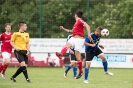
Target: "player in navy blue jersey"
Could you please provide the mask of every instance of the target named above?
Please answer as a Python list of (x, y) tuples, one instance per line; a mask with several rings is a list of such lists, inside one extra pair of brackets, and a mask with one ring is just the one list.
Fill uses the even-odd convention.
[[(67, 76), (68, 71), (72, 68), (70, 67), (73, 67), (73, 74), (74, 78), (76, 78), (77, 72), (77, 64), (76, 66), (77, 61), (75, 55), (75, 51), (73, 47), (72, 46), (69, 50), (69, 55), (70, 53), (69, 58), (70, 56), (70, 62), (71, 62), (67, 67), (64, 73), (64, 78), (68, 77)], [(71, 35), (69, 35), (67, 39), (67, 41), (73, 36)]]
[(96, 31), (91, 33), (91, 37), (93, 38), (93, 42), (90, 42), (89, 38), (87, 37), (86, 36), (84, 44), (85, 46), (86, 60), (86, 65), (84, 71), (84, 83), (90, 83), (88, 81), (88, 77), (90, 65), (92, 60), (94, 56), (98, 56), (97, 57), (102, 59), (102, 61), (104, 69), (104, 73), (112, 76), (114, 74), (108, 71), (108, 64), (103, 52), (100, 50), (105, 48), (101, 45), (99, 45), (99, 41), (101, 36), (101, 31), (104, 29), (100, 26), (95, 30)]

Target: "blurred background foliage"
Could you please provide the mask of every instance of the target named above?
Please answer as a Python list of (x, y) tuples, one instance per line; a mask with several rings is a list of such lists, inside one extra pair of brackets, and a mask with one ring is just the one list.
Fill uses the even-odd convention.
[(110, 31), (110, 35), (106, 38), (132, 38), (133, 24), (133, 10), (132, 8), (133, 4), (133, 0), (0, 0), (0, 33), (5, 31), (4, 26), (5, 23), (11, 23), (12, 25), (12, 31), (19, 31), (18, 24), (21, 21), (26, 21), (28, 26), (28, 30), (27, 30), (30, 34), (31, 39), (32, 38), (63, 38), (67, 37), (69, 33), (66, 33), (58, 28), (61, 25), (65, 27), (65, 28), (72, 29), (73, 25), (75, 22), (74, 15), (77, 10), (82, 10), (84, 14), (83, 19), (90, 25), (91, 29), (91, 31), (94, 31), (98, 26), (102, 26)]

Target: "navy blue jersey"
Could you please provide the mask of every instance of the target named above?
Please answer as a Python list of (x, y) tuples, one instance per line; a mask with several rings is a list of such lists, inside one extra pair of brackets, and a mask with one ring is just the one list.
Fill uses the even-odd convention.
[(88, 53), (92, 53), (96, 51), (99, 47), (98, 46), (100, 38), (100, 37), (95, 35), (93, 31), (91, 34), (92, 39), (93, 37), (93, 42), (90, 42), (89, 38), (87, 37), (85, 38), (85, 42), (93, 44), (97, 44), (96, 45), (95, 47), (88, 46), (85, 46), (85, 51)]

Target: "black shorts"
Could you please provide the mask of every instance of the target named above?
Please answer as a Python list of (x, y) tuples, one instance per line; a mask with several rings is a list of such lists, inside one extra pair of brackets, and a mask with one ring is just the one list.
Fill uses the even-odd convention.
[(18, 51), (14, 50), (14, 53), (19, 63), (22, 63), (20, 62), (25, 61), (26, 64), (28, 64), (28, 56), (25, 54), (27, 54), (27, 50), (22, 50)]
[(85, 54), (83, 53), (81, 53), (81, 58), (82, 60), (85, 59)]
[(73, 62), (77, 61), (76, 58), (75, 54), (70, 54), (70, 62)]
[(92, 61), (92, 60), (94, 56), (98, 56), (99, 54), (104, 53), (98, 48), (95, 52), (91, 53), (87, 53), (86, 51), (86, 61)]

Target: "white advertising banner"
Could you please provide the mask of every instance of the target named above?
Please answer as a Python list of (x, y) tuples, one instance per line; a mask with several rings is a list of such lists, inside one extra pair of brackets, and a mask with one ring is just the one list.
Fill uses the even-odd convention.
[[(66, 43), (66, 39), (59, 39), (55, 38), (57, 39), (50, 38), (46, 39), (47, 38), (43, 39), (38, 39), (40, 38), (34, 39), (33, 37), (30, 42), (31, 52), (60, 52), (62, 48)], [(102, 39), (99, 41), (101, 42), (99, 43), (105, 47), (102, 51), (105, 53), (121, 53), (130, 54), (128, 53), (132, 54), (133, 52), (133, 39)], [(82, 53), (84, 53), (84, 47), (83, 45)]]
[[(108, 62), (108, 67), (111, 68), (133, 68), (133, 39), (101, 39), (99, 43), (105, 47), (104, 50), (101, 50), (104, 52)], [(63, 66), (65, 62), (60, 60), (60, 62), (56, 56), (55, 57), (55, 52), (60, 52), (62, 48), (63, 48), (66, 43), (66, 39), (50, 38), (35, 38), (31, 38), (30, 44), (30, 48), (32, 53), (29, 60), (31, 60), (28, 62), (30, 62), (29, 66), (49, 66), (49, 63), (51, 59), (47, 60), (48, 53), (51, 53), (53, 59), (51, 60), (54, 62), (54, 66)], [(92, 62), (91, 67), (103, 67), (101, 59), (94, 57), (93, 61)], [(12, 66), (16, 65), (16, 61), (18, 66), (18, 61), (16, 60), (14, 55), (12, 55), (12, 60), (10, 65)], [(85, 47), (86, 46), (83, 46), (82, 53), (84, 53)], [(1, 63), (2, 62), (2, 58), (1, 58), (0, 59)], [(68, 56), (65, 58), (69, 59)], [(1, 42), (0, 44), (1, 46)], [(0, 54), (0, 58), (1, 56)]]
[[(133, 68), (133, 55), (128, 55), (114, 54), (105, 54), (106, 58), (108, 62), (108, 67), (111, 68)], [(91, 64), (91, 67), (103, 67), (102, 62), (102, 60), (96, 57), (95, 56)]]
[(131, 53), (133, 54), (133, 39), (101, 39), (100, 42), (100, 44), (104, 46), (105, 47), (103, 51), (105, 53), (123, 53), (130, 54), (128, 53), (132, 54)]
[(59, 52), (66, 43), (66, 39), (50, 39), (52, 38), (45, 39), (47, 38), (43, 39), (38, 39), (40, 38), (36, 39), (32, 39), (31, 38), (30, 45), (31, 52), (47, 52), (45, 53), (50, 52)]

